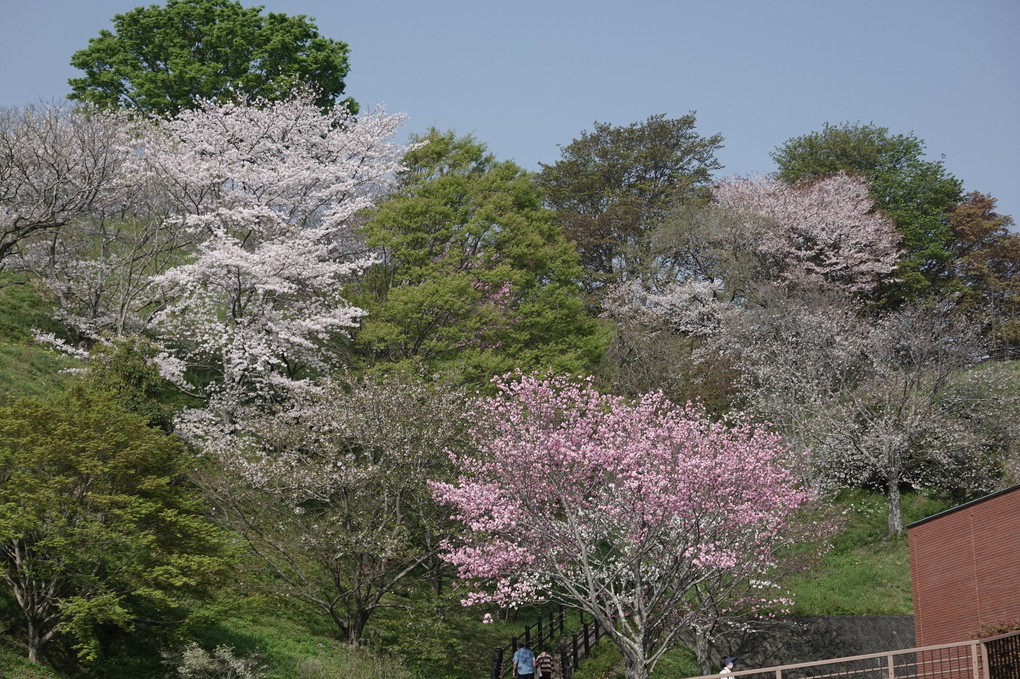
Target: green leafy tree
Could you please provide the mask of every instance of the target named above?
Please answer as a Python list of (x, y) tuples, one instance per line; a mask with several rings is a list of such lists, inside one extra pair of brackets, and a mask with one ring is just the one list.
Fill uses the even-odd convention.
[(382, 203), (362, 227), (368, 243), (381, 255), (381, 262), (368, 271), (351, 300), (369, 312), (355, 336), (357, 348), (369, 365), (421, 361), (435, 368), (455, 367), (465, 381), (480, 384), (493, 375), (517, 368), (528, 371), (551, 366), (559, 371), (581, 372), (598, 361), (605, 341), (595, 322), (583, 313), (578, 283), (581, 273), (573, 247), (555, 224), (529, 174), (511, 161), (497, 161), (476, 138), (432, 130), (416, 141), (422, 145), (406, 154), (399, 189)]
[(925, 143), (913, 134), (891, 134), (887, 128), (869, 124), (847, 122), (839, 125), (824, 124), (822, 130), (789, 139), (770, 155), (778, 167), (777, 178), (789, 183), (835, 174), (841, 170), (864, 177), (869, 183), (876, 206), (895, 222), (903, 237), (903, 246), (907, 251), (897, 271), (899, 281), (886, 290), (886, 297), (891, 301), (937, 293), (945, 289), (948, 279), (948, 263), (951, 258), (952, 231), (946, 216), (961, 200), (961, 182), (946, 171), (942, 161), (925, 160)]
[[(316, 105), (329, 109), (344, 91), (348, 69), (348, 44), (321, 37), (315, 24), (303, 15), (290, 17), (281, 13), (262, 14), (263, 6), (247, 7), (233, 0), (168, 0), (165, 6), (151, 5), (113, 16), (114, 31), (101, 30), (98, 37), (90, 39), (89, 46), (72, 54), (71, 65), (85, 72), (83, 77), (70, 79), (71, 99), (95, 103), (103, 108), (130, 107), (147, 114), (172, 115), (193, 105), (195, 97), (221, 99), (236, 93), (252, 98), (280, 99), (298, 82), (311, 84), (320, 93)], [(352, 99), (342, 102), (355, 114), (358, 107)]]
[(124, 411), (116, 399), (78, 385), (67, 394), (48, 400), (16, 400), (0, 408), (0, 579), (9, 589), (25, 614), (29, 660), (38, 661), (41, 651), (61, 633), (70, 639), (80, 660), (94, 660), (101, 652), (97, 629), (101, 625), (132, 629), (142, 610), (148, 620), (158, 615), (165, 622), (180, 622), (186, 616), (190, 597), (200, 593), (225, 571), (224, 544), (217, 529), (205, 519), (202, 506), (184, 478), (187, 461), (181, 443), (148, 425), (145, 417)]
[(722, 135), (702, 136), (695, 131), (695, 113), (675, 119), (669, 119), (660, 114), (625, 127), (596, 122), (592, 132), (583, 131), (581, 137), (561, 148), (561, 159), (550, 165), (543, 164), (537, 180), (569, 238), (576, 244), (585, 273), (583, 283), (596, 303), (604, 295), (606, 285), (633, 277), (641, 262), (645, 235), (667, 212), (679, 204), (706, 198), (712, 171), (722, 168), (714, 154), (722, 145)]

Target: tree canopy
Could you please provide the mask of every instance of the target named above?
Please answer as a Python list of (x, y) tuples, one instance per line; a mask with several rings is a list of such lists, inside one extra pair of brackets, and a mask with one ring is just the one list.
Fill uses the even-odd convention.
[(948, 218), (954, 234), (953, 247), (953, 274), (958, 287), (957, 302), (963, 309), (982, 314), (992, 340), (1000, 346), (1015, 343), (1020, 339), (1020, 236), (1013, 230), (1015, 223), (1011, 216), (999, 214), (995, 211), (996, 201), (994, 197), (978, 192), (969, 192)]
[(134, 152), (136, 129), (122, 113), (72, 110), (68, 107), (30, 105), (25, 107), (0, 109), (0, 270), (9, 256), (20, 251), (25, 242), (86, 217), (97, 217), (120, 211), (134, 190), (124, 169)]
[(835, 174), (841, 170), (864, 177), (870, 185), (877, 207), (895, 222), (902, 235), (906, 254), (897, 271), (898, 281), (887, 295), (894, 299), (911, 298), (939, 291), (945, 285), (952, 233), (946, 216), (961, 200), (961, 182), (946, 171), (942, 160), (932, 161), (924, 159), (925, 143), (913, 134), (891, 134), (887, 128), (869, 124), (847, 122), (839, 125), (824, 124), (822, 130), (786, 140), (771, 155), (778, 167), (777, 178), (789, 183)]
[(145, 416), (126, 412), (115, 399), (78, 384), (69, 394), (49, 400), (18, 400), (0, 407), (0, 578), (13, 592), (27, 620), (29, 660), (37, 660), (42, 649), (62, 632), (72, 638), (79, 658), (92, 659), (98, 653), (97, 625), (130, 628), (143, 609), (148, 617), (161, 610), (166, 623), (186, 609), (188, 596), (223, 573), (225, 545), (207, 519), (192, 487), (182, 481), (187, 461), (180, 441), (148, 426)]
[(462, 542), (451, 543), (447, 557), (470, 587), (465, 603), (496, 602), (510, 607), (549, 597), (590, 613), (616, 643), (625, 659), (627, 679), (647, 679), (661, 655), (676, 644), (679, 630), (703, 625), (717, 606), (751, 612), (784, 607), (773, 579), (779, 547), (790, 543), (793, 513), (809, 498), (787, 466), (792, 456), (778, 435), (744, 422), (713, 423), (698, 406), (679, 407), (655, 393), (634, 401), (599, 393), (588, 383), (573, 383), (566, 378), (534, 375), (498, 381), (498, 393), (479, 407), (473, 434), (482, 454), (455, 458), (461, 474), (457, 484), (433, 483), (437, 498), (449, 504), (467, 530)]
[(517, 368), (528, 370), (550, 367), (569, 372), (582, 372), (598, 361), (603, 341), (594, 322), (583, 314), (577, 282), (581, 275), (574, 250), (553, 221), (529, 175), (512, 161), (498, 161), (473, 137), (433, 130), (415, 141), (422, 145), (406, 154), (398, 190), (380, 204), (363, 228), (368, 245), (376, 249), (382, 260), (367, 272), (352, 300), (368, 311), (360, 330), (356, 331), (357, 348), (370, 365), (380, 362), (422, 361), (436, 368), (455, 365), (465, 381), (483, 384), (493, 375)]
[[(317, 89), (316, 105), (324, 109), (332, 107), (344, 92), (348, 69), (348, 44), (321, 36), (315, 24), (304, 15), (290, 16), (280, 13), (262, 14), (263, 6), (245, 7), (235, 0), (168, 0), (165, 6), (139, 7), (113, 18), (114, 30), (101, 30), (98, 37), (90, 39), (89, 46), (72, 54), (71, 65), (83, 71), (85, 76), (69, 79), (72, 91), (68, 98), (96, 104), (103, 108), (128, 107), (147, 114), (170, 115), (194, 106), (195, 98), (225, 99), (239, 95), (256, 98), (276, 99), (287, 95), (296, 83), (306, 83)], [(352, 113), (357, 113), (357, 104), (349, 98), (343, 102)]]
[(640, 251), (635, 246), (657, 220), (679, 203), (707, 196), (707, 187), (713, 171), (721, 167), (714, 154), (722, 145), (722, 135), (702, 136), (695, 130), (696, 115), (692, 112), (679, 118), (669, 119), (660, 114), (651, 116), (643, 122), (620, 127), (596, 122), (592, 132), (586, 132), (562, 148), (560, 160), (550, 165), (543, 164), (537, 180), (567, 235), (577, 246), (585, 276), (582, 282), (595, 299), (601, 298), (606, 285), (627, 278), (640, 258)]

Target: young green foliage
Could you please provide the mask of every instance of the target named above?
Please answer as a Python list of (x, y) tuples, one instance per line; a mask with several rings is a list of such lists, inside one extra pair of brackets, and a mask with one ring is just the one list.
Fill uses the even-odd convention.
[(549, 367), (568, 372), (581, 372), (597, 361), (604, 341), (595, 323), (583, 314), (578, 291), (579, 267), (572, 247), (552, 220), (552, 214), (541, 206), (541, 197), (527, 173), (511, 161), (497, 161), (477, 139), (432, 130), (416, 141), (421, 144), (406, 155), (398, 190), (381, 203), (362, 228), (369, 246), (376, 249), (382, 261), (367, 271), (351, 300), (369, 312), (356, 334), (356, 346), (369, 366), (409, 360), (422, 361), (433, 367), (456, 366), (466, 381), (482, 385), (489, 376), (515, 368), (528, 370)]
[(26, 618), (29, 660), (37, 661), (43, 648), (60, 634), (68, 635), (80, 660), (94, 660), (101, 651), (97, 628), (106, 624), (130, 630), (140, 608), (169, 622), (182, 620), (188, 597), (200, 592), (224, 571), (223, 542), (217, 530), (205, 519), (202, 507), (183, 478), (186, 460), (180, 442), (148, 426), (144, 417), (123, 411), (116, 399), (78, 385), (65, 395), (46, 400), (15, 400), (0, 410), (0, 580), (12, 591)]
[(592, 132), (584, 131), (579, 138), (562, 147), (560, 160), (550, 165), (543, 164), (537, 180), (550, 206), (557, 211), (557, 220), (578, 249), (584, 273), (583, 283), (596, 307), (604, 294), (606, 285), (633, 278), (646, 255), (642, 246), (644, 236), (668, 211), (679, 205), (706, 198), (712, 171), (721, 167), (714, 154), (722, 145), (722, 135), (702, 136), (695, 131), (695, 113), (691, 113), (676, 119), (668, 119), (660, 114), (625, 127), (596, 122)]
[[(130, 107), (147, 114), (170, 115), (194, 106), (194, 98), (233, 99), (236, 95), (272, 99), (285, 96), (297, 82), (309, 84), (318, 90), (317, 106), (330, 109), (344, 90), (348, 69), (348, 44), (321, 37), (315, 24), (303, 15), (290, 17), (279, 12), (262, 16), (263, 6), (247, 7), (233, 0), (168, 0), (165, 6), (139, 7), (113, 17), (114, 31), (101, 30), (98, 37), (90, 39), (89, 46), (74, 53), (70, 64), (86, 73), (83, 77), (70, 79), (71, 99), (95, 103), (103, 108)], [(356, 103), (349, 98), (342, 103), (354, 114), (359, 109)]]

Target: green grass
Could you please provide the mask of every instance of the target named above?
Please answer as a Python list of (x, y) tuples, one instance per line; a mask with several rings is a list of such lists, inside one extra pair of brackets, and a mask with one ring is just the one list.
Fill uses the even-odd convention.
[(8, 635), (0, 635), (0, 666), (4, 679), (61, 679), (65, 678), (55, 670), (41, 663), (30, 663), (27, 658), (27, 652), (24, 644)]
[(219, 638), (213, 638), (208, 634), (199, 640), (208, 648), (234, 641), (237, 654), (257, 653), (263, 658), (269, 669), (266, 676), (274, 679), (331, 679), (335, 677), (360, 677), (366, 679), (411, 679), (412, 675), (399, 660), (383, 654), (374, 653), (366, 648), (351, 646), (324, 635), (321, 630), (311, 630), (300, 620), (267, 616), (261, 620), (229, 619), (221, 622)]
[[(60, 372), (67, 368), (79, 367), (77, 362), (61, 355), (56, 351), (35, 342), (32, 331), (37, 329), (59, 335), (62, 329), (52, 318), (53, 305), (42, 292), (30, 283), (0, 287), (0, 399), (7, 397), (41, 396), (59, 391), (68, 381), (67, 375)], [(12, 276), (0, 276), (0, 286), (12, 281)]]
[[(260, 656), (267, 679), (332, 679), (336, 677), (357, 677), (361, 679), (412, 679), (416, 676), (398, 658), (363, 647), (352, 646), (332, 638), (330, 631), (299, 608), (273, 605), (259, 606), (239, 602), (240, 617), (225, 618), (210, 627), (194, 630), (194, 639), (207, 651), (221, 645), (231, 647), (236, 657)], [(4, 679), (78, 679), (86, 677), (130, 677), (134, 679), (165, 679), (168, 671), (158, 654), (153, 652), (147, 639), (130, 639), (109, 657), (91, 667), (86, 675), (65, 674), (42, 663), (28, 663), (25, 645), (19, 636), (0, 634), (0, 663)]]
[[(585, 659), (574, 674), (574, 679), (625, 679), (625, 669), (623, 657), (618, 648), (607, 638), (603, 638), (590, 657)], [(669, 651), (660, 659), (651, 675), (651, 679), (672, 679), (676, 677), (688, 677), (700, 675), (694, 652), (684, 647), (678, 647)]]
[[(844, 509), (845, 525), (833, 541), (833, 547), (811, 570), (809, 574), (792, 579), (789, 584), (794, 594), (795, 604), (791, 612), (795, 615), (832, 615), (909, 614), (913, 613), (908, 543), (906, 533), (891, 539), (887, 539), (887, 519), (885, 499), (881, 494), (847, 490), (836, 499)], [(909, 493), (903, 495), (903, 512), (905, 525), (948, 508), (952, 503), (923, 494)]]

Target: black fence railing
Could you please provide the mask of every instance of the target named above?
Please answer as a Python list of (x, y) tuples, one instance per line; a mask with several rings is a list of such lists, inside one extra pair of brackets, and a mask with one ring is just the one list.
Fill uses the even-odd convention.
[(582, 629), (571, 637), (569, 641), (560, 647), (560, 676), (564, 679), (570, 679), (582, 660), (591, 654), (592, 650), (605, 635), (605, 631), (597, 621), (585, 622), (582, 614)]
[(578, 612), (579, 620), (579, 630), (566, 638), (566, 619), (569, 615), (561, 604), (552, 603), (534, 624), (525, 627), (522, 635), (512, 637), (509, 644), (494, 650), (490, 674), (491, 679), (502, 679), (511, 675), (513, 666), (512, 658), (521, 641), (527, 647), (533, 650), (542, 648), (557, 649), (553, 654), (559, 667), (558, 676), (562, 679), (570, 679), (582, 660), (591, 654), (592, 650), (605, 635), (604, 629), (594, 620), (586, 620), (583, 612)]
[(988, 679), (1020, 679), (1020, 635), (1009, 636), (994, 638), (986, 642), (988, 669)]
[(528, 648), (554, 647), (566, 633), (565, 610), (561, 604), (553, 602), (538, 617), (534, 623), (525, 627), (521, 635), (512, 637), (508, 645), (495, 649), (490, 676), (494, 679), (500, 679), (504, 676), (509, 675), (512, 670), (512, 657), (521, 641)]

